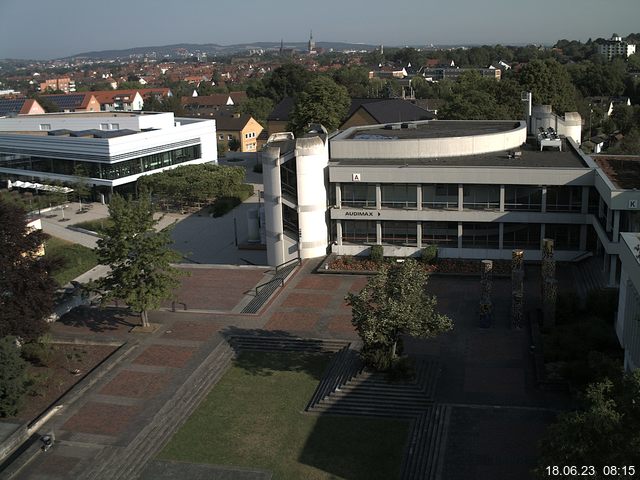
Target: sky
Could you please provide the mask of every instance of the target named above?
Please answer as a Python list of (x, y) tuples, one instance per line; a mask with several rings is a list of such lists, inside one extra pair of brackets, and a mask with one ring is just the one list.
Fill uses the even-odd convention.
[(52, 59), (84, 52), (183, 43), (215, 43), (223, 45), (264, 41), (306, 42), (312, 29), (315, 41), (339, 41), (392, 46), (415, 45), (522, 44), (533, 43), (550, 45), (563, 38), (584, 41), (590, 38), (609, 37), (615, 32), (623, 36), (640, 31), (640, 0), (402, 0), (398, 1), (380, 0), (254, 0), (234, 1), (202, 0), (110, 0), (105, 2), (92, 0), (64, 0), (50, 1), (0, 0), (0, 58)]

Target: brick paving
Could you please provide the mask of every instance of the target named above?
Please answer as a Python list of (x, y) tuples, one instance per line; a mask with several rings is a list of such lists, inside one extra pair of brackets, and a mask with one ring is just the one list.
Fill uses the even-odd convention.
[(224, 326), (221, 324), (217, 324), (210, 321), (195, 321), (183, 319), (177, 319), (171, 326), (166, 328), (163, 333), (162, 338), (168, 338), (180, 340), (184, 340), (201, 341), (205, 340), (218, 331)]
[(108, 395), (138, 398), (148, 398), (154, 396), (166, 387), (172, 375), (168, 373), (158, 373), (140, 372), (125, 370), (121, 370), (112, 380), (98, 392), (103, 395)]
[(284, 330), (296, 332), (311, 332), (315, 328), (319, 321), (322, 313), (315, 311), (281, 311), (273, 314), (265, 326), (265, 329), (270, 330)]
[[(231, 311), (243, 298), (246, 292), (251, 290), (262, 280), (267, 268), (235, 268), (213, 267), (209, 268), (181, 268), (190, 275), (181, 279), (181, 286), (176, 293), (177, 309), (182, 308), (181, 302), (187, 305), (187, 309), (206, 310)], [(164, 306), (169, 307), (171, 302), (166, 302)]]
[(133, 362), (139, 364), (172, 367), (179, 368), (184, 367), (195, 352), (194, 348), (166, 345), (151, 345), (144, 350)]
[(136, 414), (140, 412), (140, 407), (119, 405), (95, 402), (88, 402), (76, 413), (68, 419), (61, 429), (67, 431), (93, 434), (98, 435), (115, 436), (124, 432), (132, 421)]

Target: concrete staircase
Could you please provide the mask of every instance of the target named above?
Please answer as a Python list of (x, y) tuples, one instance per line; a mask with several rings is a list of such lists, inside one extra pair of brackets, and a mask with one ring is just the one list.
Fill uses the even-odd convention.
[(153, 418), (126, 447), (117, 447), (113, 446), (105, 447), (92, 461), (92, 468), (74, 477), (83, 480), (97, 480), (101, 479), (118, 480), (130, 480), (138, 477), (148, 460), (154, 457), (189, 417), (200, 402), (226, 371), (234, 356), (234, 350), (223, 340), (206, 358), (201, 364), (175, 393), (171, 399), (155, 414)]
[(447, 435), (447, 429), (451, 414), (451, 406), (436, 404), (418, 416), (414, 420), (402, 467), (401, 480), (435, 480), (441, 478)]
[(583, 302), (585, 301), (589, 292), (595, 290), (607, 288), (607, 280), (602, 268), (602, 259), (598, 257), (592, 257), (572, 265), (573, 279), (574, 277), (576, 288), (576, 292)]
[(237, 335), (233, 334), (228, 336), (227, 340), (236, 352), (249, 351), (284, 352), (316, 353), (321, 352), (337, 352), (350, 344), (350, 341), (329, 339), (313, 339), (271, 334), (268, 330), (251, 335)]

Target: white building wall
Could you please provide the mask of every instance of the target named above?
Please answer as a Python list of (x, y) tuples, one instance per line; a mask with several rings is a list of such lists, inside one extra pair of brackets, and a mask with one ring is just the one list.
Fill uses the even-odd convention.
[(300, 233), (300, 255), (302, 259), (322, 257), (326, 254), (328, 239), (328, 230), (326, 218), (327, 204), (327, 193), (324, 180), (327, 176), (328, 156), (328, 147), (320, 137), (297, 139), (295, 148), (298, 195), (298, 218)]

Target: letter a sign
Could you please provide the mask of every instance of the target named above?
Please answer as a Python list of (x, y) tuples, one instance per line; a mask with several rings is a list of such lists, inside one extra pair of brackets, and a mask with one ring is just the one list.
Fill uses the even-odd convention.
[(361, 174), (359, 173), (352, 173), (352, 181), (355, 182), (360, 182), (361, 180)]

